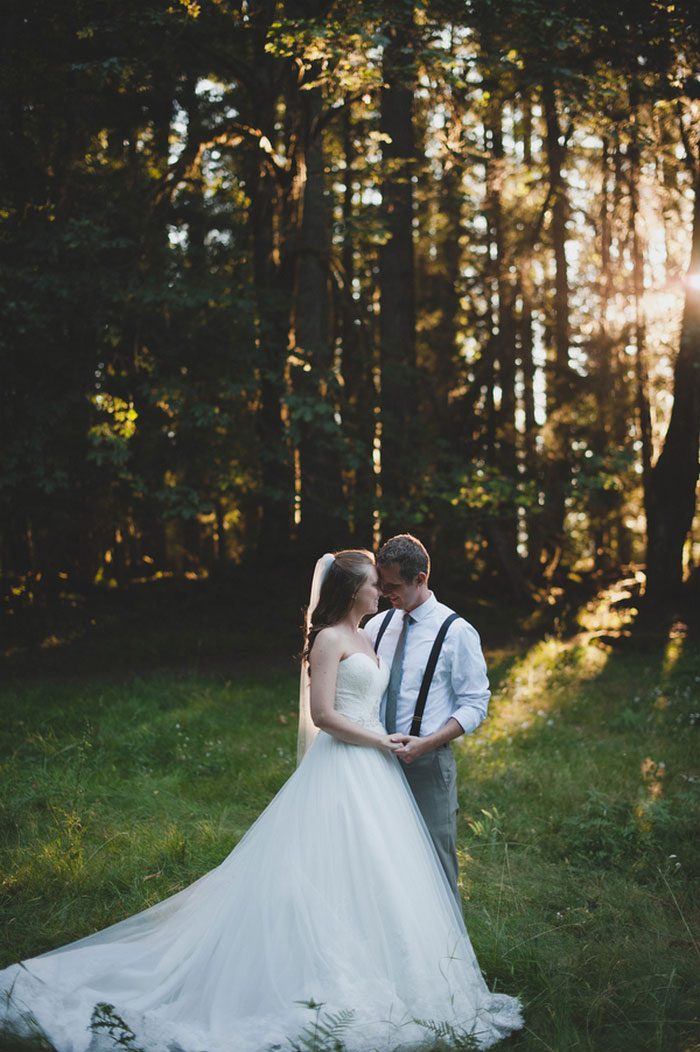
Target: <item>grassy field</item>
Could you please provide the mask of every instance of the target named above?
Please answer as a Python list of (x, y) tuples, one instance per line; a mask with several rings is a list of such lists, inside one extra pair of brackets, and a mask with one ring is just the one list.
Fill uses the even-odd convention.
[[(456, 747), (460, 774), (460, 847), (465, 921), (490, 986), (523, 997), (527, 1028), (498, 1047), (525, 1052), (700, 1052), (700, 877), (700, 648), (682, 625), (639, 639), (603, 607), (590, 605), (573, 636), (491, 640), (483, 633), (494, 693), (489, 720)], [(82, 676), (31, 672), (30, 663), (0, 687), (0, 885), (1, 965), (37, 954), (125, 917), (186, 885), (225, 857), (295, 767), (297, 681), (293, 663), (250, 662), (252, 637), (239, 642), (240, 652), (227, 668), (207, 665), (207, 641), (196, 643), (197, 664), (167, 672), (167, 646), (159, 636), (150, 652), (144, 632), (137, 633), (143, 655), (137, 676), (116, 655), (130, 655), (127, 630), (113, 624), (99, 663)]]

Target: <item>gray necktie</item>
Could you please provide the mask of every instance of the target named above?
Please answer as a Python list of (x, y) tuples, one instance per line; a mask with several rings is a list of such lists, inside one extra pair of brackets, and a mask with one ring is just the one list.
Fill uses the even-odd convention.
[(403, 623), (392, 662), (387, 694), (385, 720), (386, 730), (390, 735), (396, 732), (396, 718), (397, 702), (402, 673), (403, 660), (408, 628), (415, 620), (406, 612), (403, 619)]

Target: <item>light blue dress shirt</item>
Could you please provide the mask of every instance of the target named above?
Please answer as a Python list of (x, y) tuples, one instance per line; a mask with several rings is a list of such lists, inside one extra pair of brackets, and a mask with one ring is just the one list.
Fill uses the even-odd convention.
[[(490, 693), (486, 665), (478, 632), (465, 619), (459, 618), (451, 624), (446, 635), (429, 692), (421, 725), (420, 736), (427, 736), (442, 728), (453, 716), (466, 734), (471, 732), (486, 718)], [(452, 611), (437, 601), (432, 591), (428, 599), (410, 612), (415, 622), (409, 626), (404, 655), (402, 676), (397, 702), (397, 733), (409, 734), (418, 694), (433, 643), (441, 624)], [(403, 612), (397, 609), (382, 637), (378, 653), (390, 666), (403, 622)], [(386, 611), (372, 617), (365, 626), (373, 645)], [(385, 697), (382, 704), (382, 720), (385, 706)]]

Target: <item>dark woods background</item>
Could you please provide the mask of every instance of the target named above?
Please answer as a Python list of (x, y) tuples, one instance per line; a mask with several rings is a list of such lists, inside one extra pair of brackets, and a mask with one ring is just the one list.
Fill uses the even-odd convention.
[(0, 559), (7, 601), (16, 609), (47, 589), (119, 584), (173, 573), (212, 577), (231, 566), (303, 566), (327, 548), (370, 544), (398, 530), (415, 530), (450, 571), (517, 599), (550, 595), (584, 578), (646, 563), (648, 595), (674, 599), (700, 559), (700, 533), (695, 515), (700, 421), (700, 36), (695, 2), (488, 0), (418, 3), (189, 0), (25, 0), (2, 15), (2, 138)]

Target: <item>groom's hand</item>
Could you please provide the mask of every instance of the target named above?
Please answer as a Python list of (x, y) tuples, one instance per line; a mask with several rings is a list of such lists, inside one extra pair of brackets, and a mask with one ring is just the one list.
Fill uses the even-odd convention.
[(409, 735), (392, 735), (390, 740), (400, 743), (399, 747), (395, 749), (394, 754), (405, 763), (409, 764), (430, 750), (427, 739)]
[(410, 740), (409, 736), (395, 732), (388, 737), (391, 744), (392, 751), (396, 756), (403, 747), (405, 743)]

